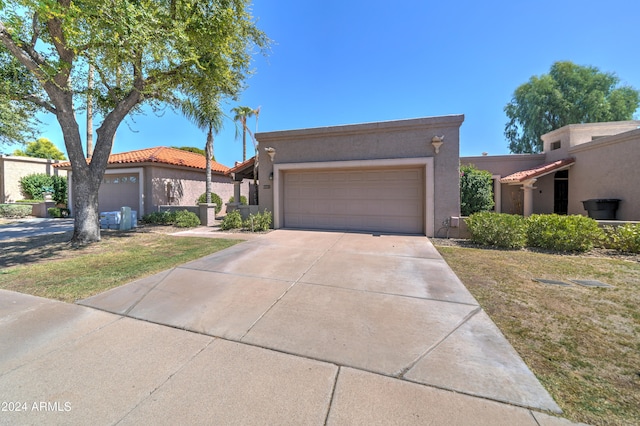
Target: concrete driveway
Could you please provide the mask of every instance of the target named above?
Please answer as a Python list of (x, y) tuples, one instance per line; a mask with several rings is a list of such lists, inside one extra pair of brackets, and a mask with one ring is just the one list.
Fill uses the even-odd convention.
[(28, 219), (23, 219), (4, 225), (0, 225), (0, 240), (4, 240), (18, 238), (32, 237), (60, 233), (71, 232), (74, 228), (74, 219), (70, 218), (30, 218)]
[(106, 423), (211, 424), (569, 424), (539, 411), (560, 412), (559, 408), (425, 237), (278, 230), (212, 255), (98, 295), (71, 305), (8, 292), (0, 293), (0, 390), (6, 401), (57, 402), (61, 410), (16, 412), (0, 417), (0, 422)]

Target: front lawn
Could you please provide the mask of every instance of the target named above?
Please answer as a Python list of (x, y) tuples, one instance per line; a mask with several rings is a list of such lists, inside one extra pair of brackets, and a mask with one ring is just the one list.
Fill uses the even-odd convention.
[[(527, 250), (502, 250), (448, 246), (440, 246), (434, 241), (438, 250), (554, 398), (570, 420), (597, 425), (616, 425), (637, 424), (640, 420), (640, 262), (600, 257), (541, 253)], [(534, 282), (532, 278), (545, 278), (567, 282), (571, 279), (595, 279), (613, 285), (614, 288), (588, 288), (575, 285), (561, 287)]]
[(101, 242), (77, 249), (72, 248), (67, 242), (70, 238), (69, 233), (40, 237), (18, 239), (0, 242), (0, 288), (68, 302), (79, 300), (127, 283), (136, 279), (162, 271), (232, 246), (241, 241), (211, 238), (179, 237), (157, 233), (104, 231)]

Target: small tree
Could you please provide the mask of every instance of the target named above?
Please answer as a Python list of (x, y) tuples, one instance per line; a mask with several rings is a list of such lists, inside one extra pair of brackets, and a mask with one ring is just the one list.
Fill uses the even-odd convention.
[(40, 138), (35, 141), (28, 143), (24, 151), (19, 149), (14, 151), (12, 155), (57, 160), (65, 160), (66, 158), (63, 152), (61, 152), (48, 138)]
[(473, 165), (464, 165), (460, 167), (460, 194), (461, 202), (460, 206), (462, 216), (468, 216), (474, 213), (491, 210), (494, 205), (492, 186), (493, 185), (491, 172), (483, 170), (479, 170)]

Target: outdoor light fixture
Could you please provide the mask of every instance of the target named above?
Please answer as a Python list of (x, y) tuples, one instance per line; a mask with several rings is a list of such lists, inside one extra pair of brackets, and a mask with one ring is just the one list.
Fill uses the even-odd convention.
[(269, 176), (269, 180), (273, 180), (273, 177), (274, 175), (272, 171)]
[(266, 147), (265, 150), (269, 156), (272, 162), (273, 162), (276, 152), (275, 148), (271, 147)]
[(442, 136), (434, 136), (431, 141), (431, 143), (435, 149), (435, 153), (438, 154), (439, 152), (440, 147), (443, 145), (444, 135)]

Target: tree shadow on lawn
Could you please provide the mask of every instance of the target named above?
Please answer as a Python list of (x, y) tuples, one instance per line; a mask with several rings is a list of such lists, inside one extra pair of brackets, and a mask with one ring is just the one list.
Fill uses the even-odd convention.
[[(70, 240), (72, 236), (72, 231), (68, 232), (41, 236), (37, 236), (8, 240), (4, 240), (0, 241), (0, 268), (4, 268), (55, 259), (62, 259), (80, 250), (87, 251), (93, 245), (76, 247), (71, 245)], [(106, 232), (103, 230), (101, 234), (102, 241), (117, 238), (131, 238), (135, 233), (110, 231)]]

